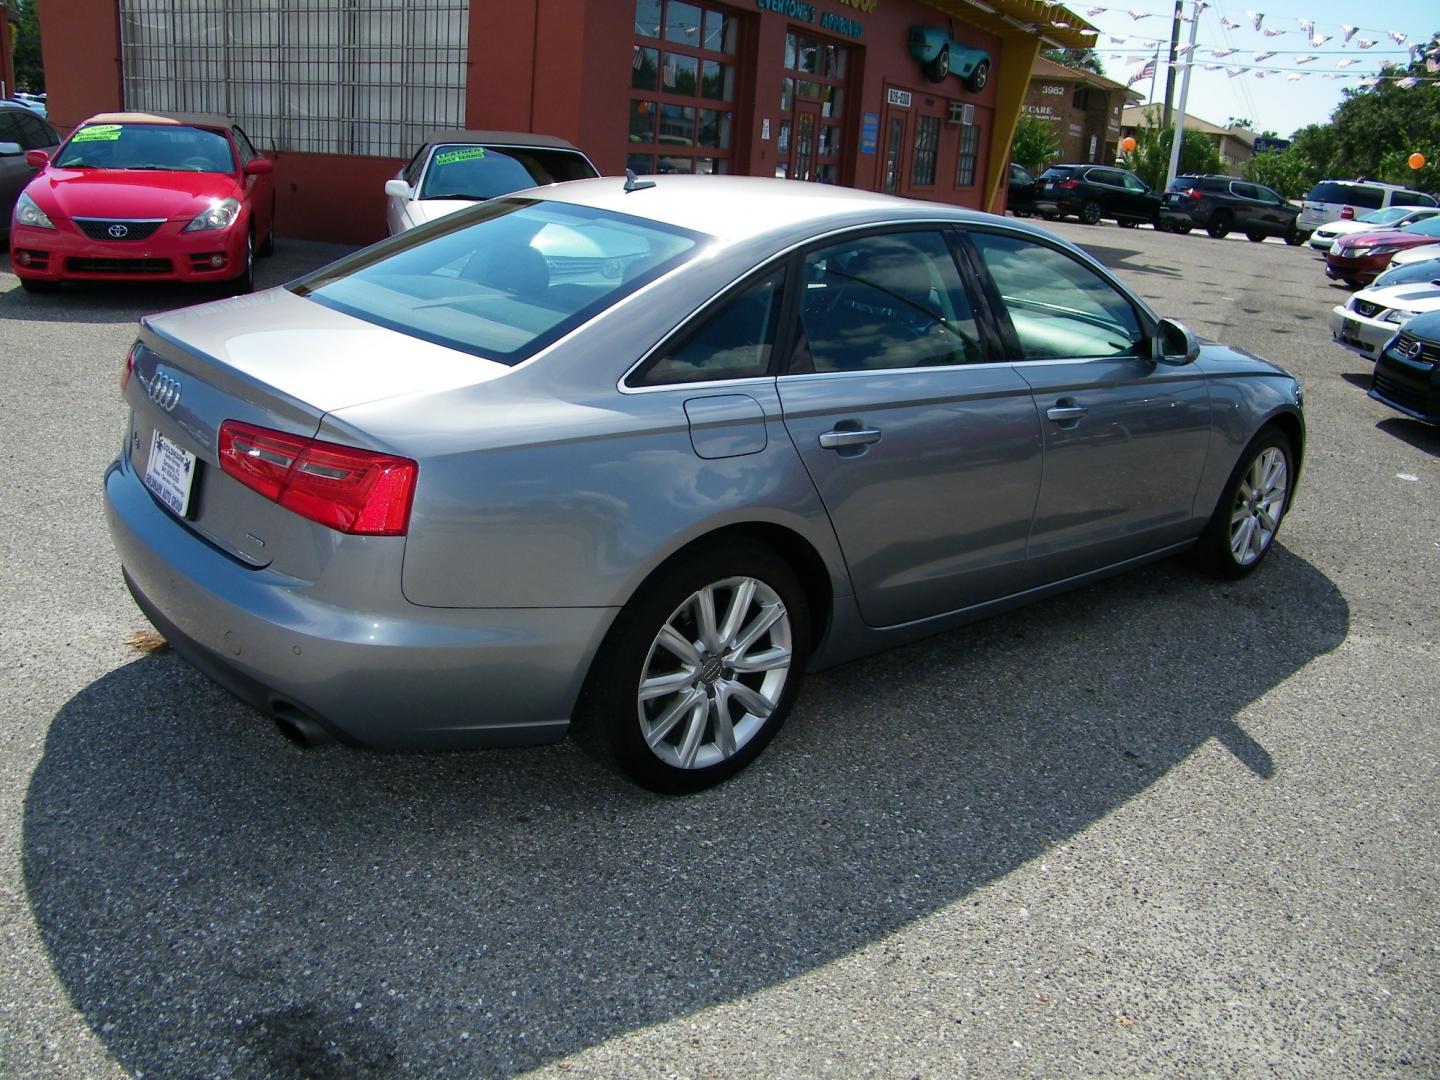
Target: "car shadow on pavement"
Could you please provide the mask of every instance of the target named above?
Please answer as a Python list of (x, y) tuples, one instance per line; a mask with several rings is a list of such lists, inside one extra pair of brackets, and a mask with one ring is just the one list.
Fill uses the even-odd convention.
[[(56, 293), (27, 294), (11, 271), (9, 256), (0, 256), (0, 318), (41, 322), (92, 323), (131, 323), (143, 316), (214, 301), (229, 295), (222, 285), (191, 285), (169, 282), (70, 282)], [(259, 290), (280, 285), (331, 262), (355, 250), (353, 246), (305, 241), (277, 240), (275, 255), (255, 261), (255, 289)]]
[(1376, 428), (1436, 458), (1440, 458), (1440, 426), (1404, 417), (1391, 417), (1377, 423)]
[(1144, 273), (1177, 278), (1183, 276), (1183, 272), (1174, 267), (1152, 263), (1139, 263), (1129, 261), (1132, 257), (1142, 253), (1136, 250), (1080, 242), (1079, 246), (1109, 269), (1116, 271)]
[(1278, 546), (1265, 568), (1245, 582), (1218, 584), (1168, 561), (1014, 613), (813, 677), (787, 728), (752, 769), (702, 795), (670, 800), (637, 790), (566, 743), (517, 751), (392, 756), (340, 748), (301, 752), (170, 652), (138, 659), (85, 687), (56, 714), (26, 798), (22, 844), (27, 897), (56, 973), (77, 1009), (126, 1070), (162, 1076), (507, 1075), (801, 975), (954, 903), (1119, 809), (1213, 738), (1235, 756), (1238, 783), (1262, 783), (1286, 767), (1286, 745), (1263, 745), (1244, 730), (1242, 712), (1346, 636), (1350, 610), (1335, 585), (1313, 566)]

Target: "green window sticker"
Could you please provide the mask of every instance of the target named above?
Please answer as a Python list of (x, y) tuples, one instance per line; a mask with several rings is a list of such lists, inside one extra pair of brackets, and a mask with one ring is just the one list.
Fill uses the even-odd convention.
[(434, 155), (434, 165), (441, 166), (465, 161), (482, 159), (487, 155), (484, 147), (470, 147), (468, 148), (447, 151)]
[(122, 126), (118, 124), (107, 124), (83, 127), (73, 135), (71, 142), (108, 141), (117, 141), (121, 135)]

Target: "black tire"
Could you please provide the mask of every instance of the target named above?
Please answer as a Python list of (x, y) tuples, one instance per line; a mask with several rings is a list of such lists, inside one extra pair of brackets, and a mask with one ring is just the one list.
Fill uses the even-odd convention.
[[(641, 785), (657, 792), (676, 794), (699, 791), (728, 779), (755, 759), (781, 727), (799, 691), (809, 653), (810, 622), (805, 592), (790, 565), (764, 546), (745, 542), (703, 547), (658, 572), (637, 593), (619, 614), (591, 668), (578, 717), (578, 736)], [(692, 643), (703, 636), (693, 615), (697, 596), (712, 587), (716, 622), (723, 632), (725, 617), (738, 592), (733, 583), (744, 579), (760, 583), (739, 624), (752, 626), (760, 614), (761, 587), (768, 589), (782, 606), (783, 616), (757, 640), (772, 649), (789, 648), (788, 670), (746, 674), (724, 666), (724, 652), (695, 649), (700, 666), (688, 665), (656, 642), (667, 624)], [(777, 701), (764, 719), (735, 702), (724, 705), (728, 719), (738, 707), (743, 714), (732, 730), (738, 747), (727, 755), (717, 724), (717, 692), (742, 680), (751, 691), (759, 692), (771, 674), (779, 677)], [(682, 767), (687, 699), (708, 703), (690, 768)], [(654, 679), (679, 674), (683, 681), (670, 691), (642, 704), (638, 692), (648, 670)], [(641, 718), (642, 712), (655, 722), (672, 710), (681, 718), (650, 747)], [(698, 673), (695, 681), (683, 682), (686, 672)]]
[(1231, 230), (1233, 222), (1232, 217), (1228, 211), (1219, 211), (1212, 216), (1209, 223), (1206, 227), (1206, 231), (1212, 238), (1219, 239), (1225, 238)]
[(1042, 215), (1043, 219), (1047, 221), (1055, 221), (1060, 220), (1064, 216), (1059, 214), (1050, 212), (1044, 212)]
[(1098, 202), (1092, 199), (1085, 201), (1080, 210), (1079, 219), (1082, 223), (1091, 226), (1099, 224), (1102, 216), (1102, 208)]
[(1117, 219), (1117, 225), (1122, 228), (1135, 228), (1140, 223), (1133, 219)]
[(950, 70), (949, 58), (950, 52), (948, 43), (924, 69), (928, 80), (937, 83), (942, 82), (949, 76)]
[(978, 93), (983, 90), (987, 83), (990, 64), (987, 59), (979, 63), (965, 81), (967, 88), (972, 92)]
[(20, 277), (20, 282), (23, 290), (32, 294), (50, 294), (60, 291), (60, 282), (41, 280)]
[[(1272, 426), (1263, 429), (1253, 438), (1239, 458), (1227, 482), (1220, 500), (1195, 549), (1195, 556), (1201, 568), (1211, 575), (1224, 579), (1236, 579), (1252, 573), (1268, 554), (1289, 507), (1295, 479), (1295, 456), (1289, 438), (1277, 427)], [(1247, 548), (1244, 562), (1232, 547), (1233, 530), (1245, 528), (1243, 522), (1236, 523), (1236, 516), (1244, 506), (1253, 514), (1254, 501), (1247, 496), (1243, 487), (1267, 451), (1279, 450), (1284, 460), (1284, 489), (1279, 498), (1278, 511), (1272, 503), (1269, 511), (1273, 525), (1267, 538), (1262, 524), (1252, 524), (1252, 529), (1260, 529), (1262, 544), (1257, 555)], [(1263, 522), (1262, 518), (1254, 517), (1253, 522)]]
[(1284, 240), (1287, 245), (1292, 246), (1298, 246), (1309, 240), (1308, 234), (1302, 234), (1297, 229), (1293, 228), (1284, 235)]
[(254, 252), (253, 236), (247, 235), (247, 245), (245, 251), (245, 266), (241, 273), (226, 283), (226, 292), (231, 295), (245, 295), (254, 292)]
[(1183, 235), (1188, 235), (1192, 230), (1193, 226), (1189, 225), (1176, 225), (1171, 227), (1173, 232)]
[(1265, 234), (1255, 233), (1247, 233), (1246, 235), (1248, 240), (1253, 243), (1262, 243), (1266, 238)]

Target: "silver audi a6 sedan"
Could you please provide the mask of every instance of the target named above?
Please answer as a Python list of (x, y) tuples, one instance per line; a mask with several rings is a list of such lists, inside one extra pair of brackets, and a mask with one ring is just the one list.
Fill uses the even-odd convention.
[(668, 792), (701, 788), (729, 776), (758, 756), (794, 703), (803, 673), (897, 644), (1190, 547), (1211, 572), (1238, 577), (1264, 560), (1294, 491), (1304, 440), (1300, 387), (1283, 370), (1160, 318), (1083, 251), (1014, 220), (839, 188), (758, 179), (673, 176), (644, 181), (602, 178), (495, 199), (395, 237), (280, 288), (146, 319), (124, 366), (129, 431), (104, 481), (110, 527), (135, 601), (182, 655), (306, 743), (329, 737), (386, 748), (488, 746), (557, 740), (576, 722), (640, 783)]

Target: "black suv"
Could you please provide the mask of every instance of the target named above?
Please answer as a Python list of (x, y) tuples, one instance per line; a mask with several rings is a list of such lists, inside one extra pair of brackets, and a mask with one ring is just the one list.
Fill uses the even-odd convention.
[(1252, 242), (1260, 242), (1270, 236), (1283, 238), (1288, 244), (1297, 245), (1304, 239), (1296, 224), (1301, 208), (1287, 202), (1280, 194), (1263, 185), (1224, 175), (1178, 176), (1167, 189), (1160, 211), (1159, 227), (1187, 234), (1193, 228), (1204, 228), (1212, 238), (1223, 238), (1233, 231), (1243, 232)]
[(1134, 173), (1114, 167), (1085, 164), (1052, 165), (1037, 181), (1034, 209), (1050, 221), (1074, 213), (1083, 224), (1095, 225), (1103, 218), (1113, 218), (1120, 226), (1133, 227), (1141, 222), (1155, 224), (1162, 197), (1152, 190)]

